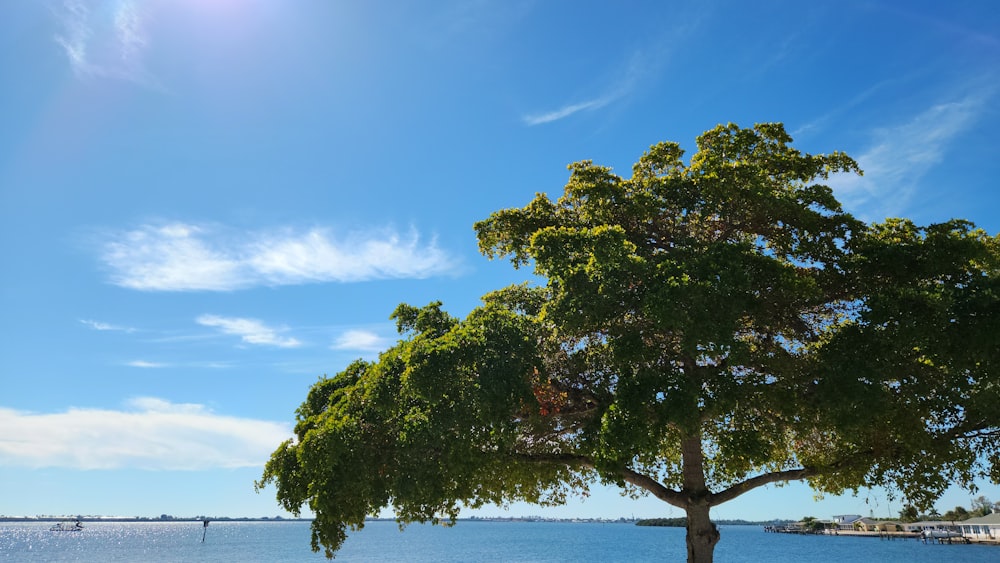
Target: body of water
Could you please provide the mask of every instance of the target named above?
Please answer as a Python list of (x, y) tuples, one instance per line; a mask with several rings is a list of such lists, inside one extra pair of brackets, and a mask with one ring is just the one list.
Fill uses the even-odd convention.
[[(681, 561), (685, 560), (684, 529), (643, 527), (622, 523), (506, 522), (461, 521), (453, 528), (415, 524), (400, 532), (395, 522), (369, 522), (364, 530), (352, 533), (335, 560), (347, 562), (564, 562), (581, 561), (626, 562)], [(145, 523), (86, 523), (82, 532), (49, 532), (50, 523), (0, 523), (0, 561), (35, 562), (280, 562), (327, 561), (321, 553), (313, 553), (309, 547), (310, 530), (308, 522), (214, 522), (204, 531), (200, 522), (153, 522)], [(946, 561), (956, 563), (1000, 562), (1000, 547), (977, 545), (950, 545), (924, 544), (916, 540), (881, 540), (877, 538), (770, 534), (755, 526), (722, 526), (722, 539), (716, 550), (716, 562), (800, 563), (805, 562), (838, 563), (846, 561), (926, 563)]]

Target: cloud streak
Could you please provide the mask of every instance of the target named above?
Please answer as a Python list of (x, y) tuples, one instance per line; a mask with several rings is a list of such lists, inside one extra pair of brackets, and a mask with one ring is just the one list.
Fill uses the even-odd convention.
[(155, 85), (143, 63), (143, 55), (149, 45), (149, 39), (145, 27), (145, 15), (133, 0), (119, 0), (114, 3), (111, 10), (92, 10), (84, 0), (66, 0), (54, 10), (62, 26), (53, 39), (63, 50), (74, 72), (79, 76), (97, 76), (117, 78), (151, 86)]
[(552, 122), (563, 119), (583, 111), (590, 111), (598, 109), (607, 105), (619, 97), (621, 95), (609, 95), (607, 96), (586, 101), (567, 105), (563, 107), (544, 113), (524, 116), (523, 121), (526, 125), (533, 126)]
[(143, 360), (134, 360), (126, 363), (127, 366), (145, 369), (152, 369), (168, 367), (168, 364), (156, 362), (151, 362)]
[(303, 232), (292, 231), (239, 233), (229, 237), (217, 229), (179, 223), (162, 225), (145, 225), (131, 231), (113, 234), (102, 244), (101, 259), (110, 271), (112, 284), (141, 291), (229, 291), (259, 286), (275, 286), (333, 282), (357, 282), (380, 279), (423, 278), (450, 273), (457, 269), (454, 260), (433, 243), (424, 244), (415, 232), (404, 238), (393, 232), (363, 233), (337, 239), (326, 229), (313, 229)]
[(129, 333), (136, 332), (134, 328), (116, 325), (109, 323), (88, 319), (80, 319), (80, 323), (94, 330), (101, 331), (119, 331)]
[(37, 468), (56, 467), (91, 470), (102, 469), (137, 468), (151, 470), (198, 470), (216, 468), (260, 467), (279, 444), (292, 434), (287, 425), (269, 421), (220, 415), (199, 404), (177, 404), (156, 398), (143, 397), (132, 400), (121, 410), (72, 408), (60, 413), (42, 414), (0, 408), (0, 426), (4, 431), (0, 436), (0, 466)]
[(522, 120), (527, 126), (534, 126), (553, 122), (569, 117), (578, 113), (597, 110), (629, 95), (644, 76), (649, 73), (654, 65), (647, 63), (641, 53), (633, 53), (631, 61), (626, 67), (625, 76), (616, 82), (616, 86), (602, 95), (588, 100), (569, 104), (554, 110), (538, 114), (525, 115)]
[(688, 23), (674, 27), (649, 43), (645, 48), (632, 51), (616, 68), (608, 82), (613, 85), (600, 94), (581, 101), (575, 101), (549, 111), (524, 115), (521, 120), (526, 126), (537, 126), (561, 120), (580, 113), (598, 110), (630, 96), (646, 82), (659, 75), (662, 68), (667, 64), (676, 43), (697, 29), (701, 16), (697, 14), (690, 14), (684, 18)]
[(856, 159), (864, 172), (864, 176), (838, 175), (831, 177), (829, 183), (846, 208), (869, 220), (880, 220), (885, 217), (902, 214), (919, 186), (920, 181), (931, 169), (942, 161), (952, 141), (976, 122), (977, 117), (986, 106), (987, 97), (969, 97), (959, 101), (934, 105), (906, 122), (892, 127), (880, 128), (873, 133), (873, 144)]
[(225, 334), (239, 336), (243, 342), (250, 344), (274, 346), (285, 348), (292, 348), (301, 346), (301, 342), (294, 338), (283, 337), (279, 334), (287, 328), (273, 328), (256, 319), (232, 317), (224, 317), (213, 315), (202, 315), (196, 319), (196, 322), (204, 326), (216, 328)]

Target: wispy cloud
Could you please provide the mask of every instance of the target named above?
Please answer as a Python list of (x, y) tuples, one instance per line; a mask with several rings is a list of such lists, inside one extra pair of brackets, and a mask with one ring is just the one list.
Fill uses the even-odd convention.
[(126, 366), (144, 369), (178, 368), (189, 369), (207, 369), (211, 370), (226, 369), (234, 368), (234, 364), (230, 362), (208, 361), (176, 362), (167, 363), (165, 362), (155, 362), (144, 360), (132, 360), (124, 363)]
[(301, 346), (301, 342), (294, 338), (282, 337), (280, 333), (286, 331), (285, 327), (277, 328), (270, 327), (256, 319), (232, 317), (224, 317), (213, 315), (202, 315), (196, 319), (196, 322), (204, 326), (216, 328), (226, 334), (239, 336), (242, 341), (250, 344), (265, 345), (289, 348)]
[(789, 135), (798, 140), (800, 136), (808, 135), (814, 132), (824, 130), (832, 124), (837, 124), (843, 120), (843, 115), (861, 105), (879, 92), (903, 80), (883, 80), (871, 86), (822, 115), (797, 127)]
[(144, 28), (142, 16), (134, 3), (121, 0), (114, 15), (114, 27), (119, 47), (119, 54), (123, 64), (130, 65), (141, 64), (140, 58), (143, 51), (148, 45), (148, 40)]
[(530, 126), (543, 124), (559, 120), (580, 112), (585, 111), (595, 110), (605, 106), (622, 95), (609, 94), (605, 96), (582, 102), (570, 104), (551, 111), (539, 114), (527, 115), (523, 117), (523, 122)]
[(432, 242), (424, 244), (414, 231), (404, 238), (394, 232), (379, 231), (336, 238), (326, 229), (313, 229), (303, 232), (287, 229), (275, 232), (226, 233), (223, 229), (176, 223), (161, 225), (145, 225), (131, 231), (111, 234), (102, 249), (102, 260), (111, 269), (111, 283), (133, 289), (151, 291), (227, 291), (259, 286), (273, 286), (328, 282), (356, 282), (377, 279), (422, 278), (449, 273), (456, 269), (456, 262)]
[(231, 362), (209, 361), (203, 361), (201, 362), (196, 362), (189, 365), (192, 367), (206, 369), (231, 369), (236, 365)]
[(271, 421), (220, 415), (200, 404), (176, 404), (161, 399), (144, 397), (132, 400), (122, 410), (71, 408), (64, 412), (43, 414), (0, 408), (0, 465), (10, 467), (59, 467), (81, 469), (137, 468), (155, 470), (191, 470), (261, 466), (275, 448), (292, 434), (287, 425)]
[(150, 86), (157, 85), (145, 68), (142, 55), (150, 43), (145, 27), (146, 16), (135, 0), (119, 0), (99, 6), (95, 11), (83, 0), (65, 0), (55, 10), (61, 28), (54, 38), (57, 44), (62, 47), (72, 68), (77, 74), (109, 77), (127, 80)]
[(677, 15), (676, 21), (682, 23), (664, 23), (661, 34), (651, 38), (641, 47), (632, 50), (622, 57), (610, 72), (606, 74), (603, 84), (610, 85), (596, 90), (592, 95), (584, 96), (551, 110), (526, 114), (521, 119), (526, 126), (536, 126), (561, 120), (580, 113), (595, 111), (625, 99), (639, 91), (652, 80), (658, 79), (662, 74), (662, 70), (670, 61), (677, 46), (698, 30), (707, 13), (701, 5), (694, 11), (682, 9), (685, 13)]
[(87, 47), (92, 35), (91, 29), (89, 24), (90, 14), (89, 8), (82, 1), (66, 0), (57, 12), (62, 24), (62, 32), (55, 37), (55, 41), (63, 48), (73, 68), (78, 71), (84, 71), (90, 67), (87, 61)]
[(88, 319), (80, 319), (80, 323), (84, 324), (94, 330), (101, 331), (118, 331), (131, 333), (136, 331), (135, 328), (117, 325), (100, 321)]
[(146, 369), (151, 369), (168, 367), (168, 364), (156, 362), (151, 362), (143, 360), (134, 360), (126, 363), (127, 366)]
[(553, 110), (522, 116), (522, 122), (529, 126), (540, 125), (560, 120), (581, 112), (593, 111), (604, 107), (626, 96), (631, 93), (641, 78), (650, 71), (650, 64), (641, 52), (632, 53), (629, 64), (625, 65), (625, 73), (617, 78), (613, 87), (600, 95), (587, 100), (570, 103)]
[(382, 350), (388, 345), (389, 341), (375, 333), (370, 331), (357, 329), (344, 331), (333, 343), (332, 348), (336, 350), (355, 350), (367, 352), (374, 352)]
[(958, 101), (934, 105), (902, 124), (878, 129), (873, 133), (873, 143), (857, 159), (865, 176), (843, 175), (832, 176), (829, 183), (847, 209), (868, 220), (880, 220), (885, 217), (902, 214), (919, 186), (921, 180), (931, 169), (942, 161), (952, 141), (976, 122), (977, 117), (987, 106), (987, 96), (976, 96)]

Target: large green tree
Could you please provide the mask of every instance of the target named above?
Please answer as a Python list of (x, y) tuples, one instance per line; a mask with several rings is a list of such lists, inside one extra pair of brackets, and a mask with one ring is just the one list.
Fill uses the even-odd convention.
[(897, 491), (916, 506), (925, 507), (953, 482), (970, 487), (984, 475), (1000, 482), (1000, 241), (962, 220), (921, 227), (903, 219), (869, 225), (845, 213), (824, 180), (832, 173), (861, 173), (845, 154), (812, 155), (797, 151), (780, 123), (750, 127), (720, 126), (699, 136), (697, 152), (685, 164), (680, 146), (667, 142), (650, 147), (626, 179), (588, 161), (573, 164), (563, 195), (555, 201), (540, 193), (524, 208), (501, 210), (475, 225), (482, 253), (534, 268), (544, 285), (515, 285), (490, 294), (462, 320), (448, 315), (437, 302), (420, 308), (402, 304), (393, 314), (402, 338), (373, 362), (360, 361), (314, 385), (297, 413), (296, 437), (276, 449), (258, 485), (276, 483), (279, 502), (295, 514), (305, 505), (314, 513), (312, 545), (332, 556), (350, 528), (362, 528), (365, 517), (391, 506), (401, 522), (451, 520), (465, 507), (520, 501), (557, 505), (596, 482), (621, 486), (627, 494), (650, 494), (686, 511), (688, 561), (711, 561), (719, 536), (709, 509), (765, 484), (805, 479), (815, 490), (833, 493), (877, 485)]

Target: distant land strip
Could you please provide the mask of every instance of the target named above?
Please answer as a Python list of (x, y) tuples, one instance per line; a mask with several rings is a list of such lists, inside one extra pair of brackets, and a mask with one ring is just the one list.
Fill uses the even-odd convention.
[(279, 516), (271, 517), (233, 517), (217, 516), (175, 517), (171, 516), (151, 517), (139, 517), (75, 516), (68, 515), (64, 516), (0, 516), (0, 522), (56, 522), (70, 520), (84, 522), (119, 522), (123, 523), (142, 522), (192, 522), (215, 521), (224, 522), (228, 521), (235, 522), (277, 522), (312, 521), (312, 518), (287, 518)]

